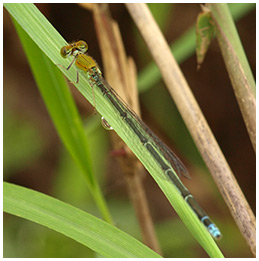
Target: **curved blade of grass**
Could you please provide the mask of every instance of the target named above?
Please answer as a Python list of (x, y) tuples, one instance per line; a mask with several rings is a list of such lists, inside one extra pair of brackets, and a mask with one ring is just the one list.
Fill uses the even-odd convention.
[[(158, 184), (178, 214), (182, 220), (200, 244), (208, 254), (210, 257), (223, 257), (216, 244), (205, 228), (186, 202), (184, 200), (174, 185), (162, 177), (165, 175), (154, 159), (150, 157), (149, 153), (143, 146), (136, 134), (126, 125), (124, 120), (114, 111), (114, 109), (108, 100), (102, 95), (101, 91), (95, 89), (95, 101), (97, 110), (109, 123), (139, 159)], [(66, 67), (70, 61), (64, 62), (59, 54), (59, 49), (66, 43), (58, 33), (38, 10), (33, 4), (5, 4), (6, 8), (20, 25), (28, 34), (32, 39), (53, 62), (55, 64), (62, 64)], [(93, 104), (91, 88), (86, 78), (82, 73), (80, 76), (80, 81), (76, 86), (83, 95)], [(75, 81), (76, 77), (76, 70), (74, 66), (69, 71), (59, 68), (71, 81)]]
[(27, 188), (4, 182), (3, 187), (4, 200), (3, 205), (3, 210), (8, 213), (27, 219), (47, 227), (65, 235), (86, 246), (106, 257), (121, 258), (137, 257), (154, 258), (162, 257), (140, 242), (122, 231), (107, 223), (77, 208), (51, 197)]
[(45, 55), (16, 22), (14, 21), (15, 26), (26, 54), (35, 79), (38, 87), (52, 120), (61, 139), (77, 164), (81, 169), (85, 177), (88, 186), (104, 219), (108, 222), (112, 223), (112, 219), (96, 179), (93, 169), (91, 155), (88, 150), (88, 146), (84, 132), (83, 125), (71, 94), (63, 76), (57, 68)]

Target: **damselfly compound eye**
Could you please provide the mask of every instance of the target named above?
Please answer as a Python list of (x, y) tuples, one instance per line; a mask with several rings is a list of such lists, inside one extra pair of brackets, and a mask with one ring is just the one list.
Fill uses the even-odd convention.
[(88, 50), (88, 46), (86, 42), (81, 40), (76, 43), (77, 49), (83, 52), (84, 53)]
[(72, 51), (71, 47), (70, 49), (69, 46), (65, 46), (61, 48), (60, 53), (63, 58), (66, 58), (71, 55)]

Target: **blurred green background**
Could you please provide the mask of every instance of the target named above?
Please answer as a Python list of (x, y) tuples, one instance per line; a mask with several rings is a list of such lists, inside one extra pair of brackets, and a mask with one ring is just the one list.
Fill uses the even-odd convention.
[[(3, 131), (4, 135), (4, 180), (40, 191), (62, 200), (93, 214), (99, 214), (85, 185), (83, 176), (60, 142), (46, 109), (37, 89), (21, 46), (8, 13), (4, 9), (4, 105)], [(238, 107), (231, 86), (217, 42), (214, 40), (200, 71), (196, 71), (196, 57), (193, 49), (187, 49), (193, 38), (180, 38), (193, 25), (200, 10), (199, 4), (150, 4), (149, 6), (166, 38), (169, 43), (178, 43), (175, 51), (183, 55), (178, 55), (181, 68), (202, 110), (250, 205), (255, 213), (255, 156)], [(218, 244), (226, 257), (252, 257), (250, 251), (237, 228), (209, 173), (200, 157), (176, 108), (166, 89), (162, 80), (146, 85), (143, 76), (144, 69), (152, 60), (151, 56), (123, 4), (110, 4), (111, 16), (118, 22), (127, 54), (133, 57), (139, 74), (140, 98), (143, 119), (179, 156), (188, 168), (193, 180), (183, 180), (185, 184), (223, 232), (223, 238)], [(121, 171), (115, 157), (111, 156), (112, 148), (109, 139), (109, 133), (102, 128), (99, 115), (95, 115), (93, 109), (73, 86), (71, 89), (85, 124), (85, 132), (90, 145), (95, 171), (99, 176), (99, 180), (117, 226), (140, 240), (140, 232), (133, 208), (129, 200)], [(4, 257), (97, 257), (93, 251), (66, 237), (34, 223), (10, 215), (4, 214)], [(165, 257), (196, 257), (207, 256), (174, 212), (157, 186), (147, 173), (143, 180), (159, 241)], [(86, 10), (75, 4), (37, 4), (40, 10), (68, 42), (81, 39), (87, 41), (90, 53), (102, 68), (101, 57), (91, 12)], [(236, 25), (254, 75), (256, 62), (255, 49), (255, 5), (239, 4), (243, 12)]]

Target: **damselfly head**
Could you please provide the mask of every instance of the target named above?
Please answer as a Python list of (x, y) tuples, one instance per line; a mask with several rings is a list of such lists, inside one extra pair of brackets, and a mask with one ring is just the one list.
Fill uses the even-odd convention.
[(60, 51), (61, 56), (64, 58), (66, 58), (72, 55), (75, 56), (77, 56), (78, 53), (86, 53), (88, 49), (88, 46), (86, 42), (81, 40), (76, 42), (75, 42), (68, 45), (62, 47)]

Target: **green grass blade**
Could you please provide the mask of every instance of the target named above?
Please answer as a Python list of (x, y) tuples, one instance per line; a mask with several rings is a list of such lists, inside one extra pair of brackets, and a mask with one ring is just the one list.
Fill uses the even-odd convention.
[[(143, 164), (156, 181), (182, 220), (208, 254), (212, 257), (222, 257), (222, 255), (216, 244), (189, 206), (183, 199), (173, 184), (172, 184), (167, 180), (160, 177), (165, 175), (154, 159), (150, 157), (149, 153), (143, 146), (136, 134), (126, 125), (124, 120), (118, 115), (109, 101), (104, 97), (100, 91), (95, 89), (95, 99), (97, 111), (105, 118), (118, 134), (131, 149)], [(59, 54), (60, 47), (64, 45), (65, 42), (55, 29), (50, 25), (34, 5), (30, 4), (5, 4), (5, 6), (10, 13), (20, 25), (47, 56), (52, 60), (54, 64), (62, 64), (66, 67), (70, 61), (63, 61)], [(81, 73), (79, 85), (76, 86), (83, 95), (93, 104), (92, 93), (86, 77)], [(69, 71), (59, 68), (71, 81), (75, 81), (76, 77), (76, 70), (73, 66)], [(50, 38), (49, 32), (51, 32), (51, 36)]]
[(63, 76), (57, 68), (45, 55), (17, 23), (14, 21), (16, 29), (18, 33), (26, 54), (39, 90), (54, 124), (61, 139), (79, 167), (80, 167), (86, 179), (88, 187), (90, 190), (102, 215), (105, 220), (112, 223), (112, 219), (98, 185), (93, 171), (91, 155), (88, 150), (88, 146), (84, 132), (83, 125), (71, 94)]
[(156, 258), (161, 257), (156, 253), (140, 242), (122, 231), (107, 223), (83, 211), (49, 196), (43, 194), (29, 189), (12, 184), (4, 182), (3, 189), (4, 199), (3, 206), (3, 210), (8, 213), (27, 219), (52, 229), (65, 235), (90, 248), (105, 257), (122, 258), (127, 258), (131, 257), (140, 258)]

